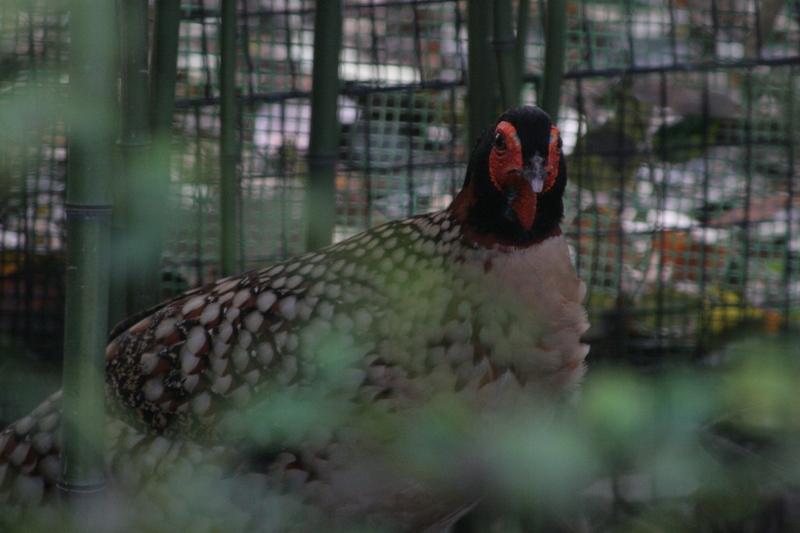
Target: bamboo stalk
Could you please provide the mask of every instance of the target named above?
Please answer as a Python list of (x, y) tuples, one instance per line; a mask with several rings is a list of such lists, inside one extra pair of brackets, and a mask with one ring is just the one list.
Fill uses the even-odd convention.
[(493, 4), (494, 8), (494, 15), (493, 19), (494, 29), (493, 46), (497, 60), (498, 78), (502, 109), (509, 109), (519, 105), (521, 84), (520, 65), (516, 48), (516, 44), (513, 28), (511, 0), (495, 0)]
[(113, 173), (113, 152), (116, 75), (113, 52), (116, 41), (113, 3), (93, 0), (72, 0), (70, 4), (70, 105), (69, 176), (66, 193), (67, 239), (67, 258), (61, 461), (62, 468), (58, 483), (59, 493), (69, 502), (85, 501), (82, 495), (95, 494), (104, 487), (103, 446), (105, 408), (103, 376), (108, 314), (111, 203), (110, 198), (110, 180)]
[(152, 192), (150, 213), (153, 223), (149, 229), (150, 258), (155, 286), (153, 297), (159, 301), (162, 284), (161, 263), (166, 229), (172, 221), (167, 203), (171, 173), (171, 146), (177, 72), (181, 0), (158, 0), (154, 6), (153, 37), (150, 66), (149, 109), (149, 124), (152, 138), (149, 169), (151, 178), (148, 185)]
[(545, 45), (545, 60), (542, 85), (541, 108), (550, 115), (553, 122), (557, 124), (560, 101), (561, 85), (563, 80), (566, 40), (567, 18), (567, 2), (563, 0), (548, 0), (547, 7)]
[(495, 78), (494, 58), (490, 44), (490, 37), (492, 25), (492, 3), (484, 0), (469, 0), (467, 5), (468, 27), (468, 91), (467, 95), (468, 131), (469, 143), (473, 143), (485, 127), (493, 123), (496, 113), (496, 97), (497, 85)]
[[(157, 142), (169, 142), (172, 132), (172, 125), (174, 109), (176, 80), (177, 76), (177, 58), (179, 46), (179, 36), (181, 0), (159, 0), (155, 5), (152, 53), (151, 51), (150, 122), (153, 135)], [(168, 173), (166, 177), (168, 182)]]
[(340, 0), (318, 2), (315, 15), (315, 29), (311, 100), (311, 118), (308, 157), (308, 179), (306, 195), (306, 215), (307, 225), (306, 244), (309, 251), (331, 244), (335, 222), (335, 178), (338, 155), (339, 129), (337, 103), (340, 88), (339, 75), (339, 56), (342, 39), (342, 8)]
[(115, 190), (115, 215), (114, 256), (118, 258), (112, 265), (112, 281), (111, 318), (113, 322), (150, 307), (157, 302), (160, 279), (160, 242), (153, 242), (153, 235), (162, 222), (158, 205), (161, 197), (152, 188), (153, 177), (149, 167), (152, 142), (148, 114), (143, 111), (148, 109), (148, 6), (146, 0), (122, 0), (120, 4), (121, 81), (120, 100), (120, 130), (118, 144), (121, 156), (120, 183)]
[(238, 259), (237, 216), (237, 203), (239, 187), (237, 169), (240, 158), (236, 125), (238, 114), (236, 95), (236, 37), (237, 23), (236, 0), (222, 0), (220, 38), (220, 95), (221, 99), (220, 114), (221, 127), (220, 138), (220, 261), (223, 276), (230, 276), (239, 271)]
[(518, 7), (517, 27), (516, 36), (516, 43), (515, 47), (517, 66), (519, 78), (520, 89), (521, 91), (522, 79), (524, 78), (526, 70), (526, 56), (525, 58), (527, 40), (528, 28), (530, 17), (530, 4), (529, 0), (519, 0)]

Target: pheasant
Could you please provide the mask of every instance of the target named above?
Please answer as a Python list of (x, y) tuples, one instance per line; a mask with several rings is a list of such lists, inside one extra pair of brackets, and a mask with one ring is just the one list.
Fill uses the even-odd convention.
[[(175, 482), (198, 472), (214, 472), (205, 501), (231, 478), (245, 484), (250, 498), (261, 490), (278, 498), (282, 516), (298, 529), (283, 497), (327, 520), (356, 520), (408, 531), (448, 526), (481, 497), (466, 480), (465, 466), (454, 458), (446, 474), (424, 472), (395, 457), (408, 431), (432, 419), (427, 407), (453, 406), (482, 420), (498, 417), (519, 398), (534, 398), (548, 406), (581, 380), (588, 348), (579, 339), (589, 326), (581, 302), (586, 288), (576, 275), (560, 226), (567, 175), (558, 130), (542, 110), (527, 105), (506, 112), (478, 138), (469, 162), (463, 188), (446, 210), (390, 222), (333, 245), (266, 268), (230, 277), (183, 294), (115, 327), (106, 351), (106, 459), (109, 485), (126, 494), (140, 494), (157, 481), (167, 485), (176, 498)], [(0, 434), (0, 507), (42, 505), (51, 500), (59, 469), (59, 393)]]

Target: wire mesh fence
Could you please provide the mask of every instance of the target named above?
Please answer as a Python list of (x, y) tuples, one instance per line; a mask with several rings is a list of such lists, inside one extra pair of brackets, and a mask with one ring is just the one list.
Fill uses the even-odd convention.
[[(561, 117), (573, 186), (567, 217), (577, 262), (591, 289), (587, 302), (594, 325), (595, 354), (685, 351), (699, 353), (707, 339), (748, 322), (768, 331), (797, 322), (798, 223), (795, 178), (798, 49), (797, 6), (790, 3), (778, 9), (734, 2), (583, 2), (570, 3), (566, 74)], [(342, 134), (336, 187), (337, 239), (390, 219), (444, 207), (460, 185), (471, 141), (465, 138), (466, 5), (453, 1), (346, 2), (339, 113)], [(313, 6), (307, 2), (240, 2), (236, 82), (240, 115), (240, 245), (244, 269), (302, 252), (305, 161), (309, 133)], [(62, 290), (64, 169), (67, 155), (63, 121), (59, 112), (7, 132), (3, 148), (3, 331), (50, 352), (58, 353)], [(218, 274), (219, 5), (211, 0), (185, 3), (181, 31), (168, 235), (163, 257), (167, 292), (213, 280)], [(6, 8), (3, 18), (3, 98), (7, 106), (39, 105), (38, 92), (57, 108), (65, 81), (68, 19), (64, 5), (32, 2)], [(543, 7), (534, 3), (526, 52), (524, 101), (535, 102), (543, 58)]]
[[(800, 325), (800, 193), (797, 175), (800, 55), (800, 6), (799, 2), (579, 0), (568, 4), (567, 66), (559, 121), (571, 180), (565, 226), (580, 275), (586, 282), (593, 360), (610, 359), (646, 364), (677, 356), (700, 357), (741, 329), (769, 332)], [(388, 220), (446, 207), (461, 184), (472, 139), (466, 139), (466, 2), (453, 0), (361, 1), (345, 2), (339, 114), (341, 134), (336, 182), (336, 241)], [(25, 349), (53, 361), (59, 360), (63, 324), (64, 192), (67, 158), (64, 97), (69, 39), (67, 6), (58, 2), (29, 0), (0, 6), (0, 119), (15, 127), (0, 129), (0, 275), (0, 338), (4, 350)], [(303, 252), (306, 161), (309, 135), (314, 3), (300, 0), (272, 1), (239, 1), (236, 81), (240, 148), (238, 232), (242, 268), (252, 268)], [(163, 268), (165, 294), (173, 293), (219, 278), (219, 2), (194, 0), (183, 3), (168, 218)], [(526, 48), (523, 103), (536, 102), (544, 58), (544, 2), (533, 2)], [(23, 414), (0, 404), (5, 419)], [(0, 386), (8, 386), (9, 372), (3, 373)], [(612, 490), (616, 502), (625, 487)], [(667, 497), (652, 488), (652, 499)]]
[[(63, 110), (68, 36), (65, 26), (63, 8), (43, 2), (31, 2), (28, 10), (19, 11), (17, 5), (5, 2), (0, 9), (0, 97), (4, 123), (15, 127), (0, 129), (0, 272), (2, 276), (2, 296), (0, 300), (0, 330), (3, 336), (14, 336), (28, 344), (32, 350), (60, 351), (63, 316), (64, 222), (64, 200), (67, 153)], [(28, 121), (26, 116), (35, 107), (46, 109), (61, 120)]]

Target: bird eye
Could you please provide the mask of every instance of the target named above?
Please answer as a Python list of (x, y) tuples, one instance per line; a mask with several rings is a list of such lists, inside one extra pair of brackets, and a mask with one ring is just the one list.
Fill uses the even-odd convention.
[(505, 150), (507, 147), (506, 139), (504, 133), (499, 132), (495, 135), (493, 143), (495, 148), (499, 150)]

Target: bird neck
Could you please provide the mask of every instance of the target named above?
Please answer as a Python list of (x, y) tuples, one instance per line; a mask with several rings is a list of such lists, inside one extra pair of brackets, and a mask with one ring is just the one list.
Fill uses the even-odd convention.
[(486, 248), (501, 247), (526, 248), (539, 243), (551, 237), (561, 234), (560, 222), (563, 214), (563, 205), (560, 196), (541, 195), (537, 200), (536, 213), (532, 227), (527, 230), (516, 220), (507, 216), (506, 211), (510, 208), (503, 198), (476, 191), (475, 180), (470, 180), (447, 209), (462, 227), (462, 240), (471, 245), (476, 245)]

